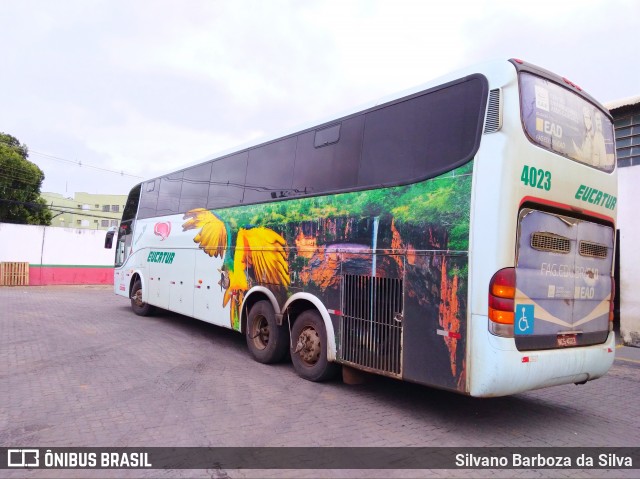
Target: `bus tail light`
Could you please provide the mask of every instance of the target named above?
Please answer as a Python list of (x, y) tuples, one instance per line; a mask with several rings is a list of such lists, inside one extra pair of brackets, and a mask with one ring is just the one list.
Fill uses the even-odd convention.
[(489, 289), (489, 328), (491, 333), (498, 336), (507, 337), (513, 337), (515, 285), (515, 268), (504, 268), (495, 273), (490, 282)]

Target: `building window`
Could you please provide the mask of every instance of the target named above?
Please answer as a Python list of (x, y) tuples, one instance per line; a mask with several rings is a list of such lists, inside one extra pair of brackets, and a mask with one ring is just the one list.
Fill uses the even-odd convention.
[(100, 205), (98, 204), (96, 204), (94, 205), (95, 209), (99, 209), (100, 207)]
[(109, 227), (109, 220), (101, 220), (101, 227)]
[(86, 204), (82, 205), (82, 210), (90, 210), (90, 205)]
[(85, 227), (88, 226), (89, 226), (89, 220), (81, 220), (81, 226)]
[(76, 224), (81, 225), (81, 220), (76, 220)]
[(615, 119), (614, 123), (615, 127), (616, 146), (618, 161), (617, 163), (618, 167), (635, 166), (640, 165), (640, 114), (635, 114)]
[(120, 206), (118, 205), (111, 205), (111, 212), (117, 212), (115, 213), (119, 212)]
[(102, 212), (109, 212), (110, 210), (110, 206), (108, 205), (103, 205), (102, 208)]
[(111, 220), (110, 223), (111, 226), (117, 226), (117, 220)]

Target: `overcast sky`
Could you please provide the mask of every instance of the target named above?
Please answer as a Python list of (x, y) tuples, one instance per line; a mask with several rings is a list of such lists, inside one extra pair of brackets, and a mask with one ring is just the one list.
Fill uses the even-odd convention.
[[(639, 0), (518, 1), (514, 0), (432, 1), (364, 1), (125, 0), (0, 0), (0, 131), (11, 134), (29, 147), (30, 157), (46, 174), (43, 189), (72, 196), (76, 192), (126, 194), (135, 183), (211, 156), (220, 151), (266, 136), (288, 131), (426, 81), (460, 67), (496, 58), (521, 58), (569, 78), (602, 102), (640, 95), (640, 63), (638, 57)], [(118, 174), (96, 168), (124, 172)]]

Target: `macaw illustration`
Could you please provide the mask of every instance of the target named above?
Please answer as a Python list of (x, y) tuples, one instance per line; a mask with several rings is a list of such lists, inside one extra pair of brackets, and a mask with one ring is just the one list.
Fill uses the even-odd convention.
[[(253, 281), (260, 283), (266, 283), (287, 288), (290, 283), (285, 240), (281, 235), (268, 228), (257, 226), (240, 227), (237, 233), (235, 248), (232, 248), (231, 227), (216, 214), (203, 208), (189, 210), (184, 216), (183, 231), (201, 228), (193, 239), (202, 250), (211, 257), (223, 258), (223, 264), (220, 270), (221, 278), (218, 283), (224, 291), (223, 300), (223, 307), (230, 303), (230, 315), (231, 327), (236, 330), (240, 330), (240, 309), (245, 293), (251, 286)], [(253, 273), (253, 278), (249, 277), (250, 269)]]

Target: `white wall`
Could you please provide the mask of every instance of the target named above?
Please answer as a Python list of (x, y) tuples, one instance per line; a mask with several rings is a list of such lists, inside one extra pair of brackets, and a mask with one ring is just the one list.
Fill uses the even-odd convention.
[(640, 295), (636, 286), (640, 278), (640, 203), (639, 199), (640, 179), (640, 166), (618, 168), (619, 189), (618, 206), (618, 226), (620, 233), (620, 327), (623, 340), (626, 344), (640, 347)]
[(114, 260), (114, 249), (104, 249), (105, 230), (94, 230), (23, 225), (0, 223), (0, 262), (28, 262), (33, 265), (80, 265), (113, 266)]

